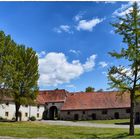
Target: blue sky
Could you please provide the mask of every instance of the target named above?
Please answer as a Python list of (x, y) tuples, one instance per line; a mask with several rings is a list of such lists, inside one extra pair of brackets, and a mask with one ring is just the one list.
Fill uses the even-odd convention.
[(0, 29), (4, 31), (6, 34), (10, 34), (15, 41), (20, 44), (24, 44), (28, 47), (32, 47), (33, 49), (37, 51), (39, 58), (39, 68), (40, 74), (39, 85), (40, 89), (48, 89), (63, 88), (69, 91), (84, 91), (86, 87), (91, 86), (97, 90), (101, 88), (105, 90), (108, 88), (107, 71), (110, 66), (114, 65), (118, 65), (125, 62), (116, 60), (108, 55), (108, 52), (114, 50), (120, 50), (124, 45), (121, 37), (113, 32), (113, 27), (109, 24), (116, 20), (115, 16), (123, 16), (126, 8), (131, 5), (129, 1), (129, 3), (125, 2), (0, 2)]

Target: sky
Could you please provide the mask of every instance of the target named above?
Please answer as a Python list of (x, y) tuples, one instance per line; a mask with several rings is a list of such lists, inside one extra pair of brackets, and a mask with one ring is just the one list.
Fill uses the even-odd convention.
[(37, 53), (39, 58), (39, 72), (40, 76), (39, 81), (39, 86), (40, 90), (61, 89), (65, 89), (69, 91), (84, 91), (86, 87), (91, 86), (97, 90), (101, 89), (108, 90), (109, 87), (108, 82), (107, 73), (109, 68), (114, 65), (118, 65), (126, 62), (119, 60), (119, 61), (114, 58), (110, 57), (108, 53), (114, 50), (119, 51), (125, 44), (122, 43), (122, 37), (114, 33), (114, 29), (110, 23), (117, 22), (117, 16), (124, 16), (125, 13), (127, 13), (131, 2), (0, 2), (0, 30), (3, 30), (6, 34), (6, 35), (10, 34), (13, 40), (19, 44), (23, 44), (28, 47), (32, 47)]

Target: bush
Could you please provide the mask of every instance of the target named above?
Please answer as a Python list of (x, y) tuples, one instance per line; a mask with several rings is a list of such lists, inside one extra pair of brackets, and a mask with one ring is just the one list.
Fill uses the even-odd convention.
[(17, 119), (14, 117), (13, 116), (12, 121), (15, 121)]
[(31, 122), (32, 121), (35, 121), (36, 120), (35, 116), (34, 116), (30, 117)]
[(4, 120), (3, 117), (0, 116), (0, 121)]

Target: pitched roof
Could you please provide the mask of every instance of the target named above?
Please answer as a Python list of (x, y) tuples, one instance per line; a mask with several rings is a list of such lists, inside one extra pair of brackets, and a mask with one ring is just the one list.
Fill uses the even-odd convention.
[(37, 103), (42, 104), (48, 103), (51, 102), (64, 102), (66, 99), (66, 97), (68, 93), (66, 90), (48, 90), (46, 91), (39, 91), (39, 94), (37, 98)]
[(130, 107), (130, 102), (129, 93), (125, 93), (121, 96), (118, 96), (119, 92), (98, 92), (84, 93), (80, 92), (82, 93), (75, 93), (68, 96), (61, 110), (77, 110), (94, 109), (103, 109), (120, 108), (125, 108)]

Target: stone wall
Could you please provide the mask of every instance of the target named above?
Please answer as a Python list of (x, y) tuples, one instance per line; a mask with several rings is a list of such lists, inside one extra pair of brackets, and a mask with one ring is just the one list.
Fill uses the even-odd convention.
[(100, 120), (113, 119), (117, 119), (121, 118), (119, 119), (129, 118), (130, 113), (128, 112), (130, 111), (129, 108), (124, 108), (126, 109), (106, 109), (100, 110), (102, 109), (96, 110), (79, 110), (79, 111), (77, 110), (73, 111), (75, 110), (69, 111), (61, 111), (60, 119), (65, 120)]

